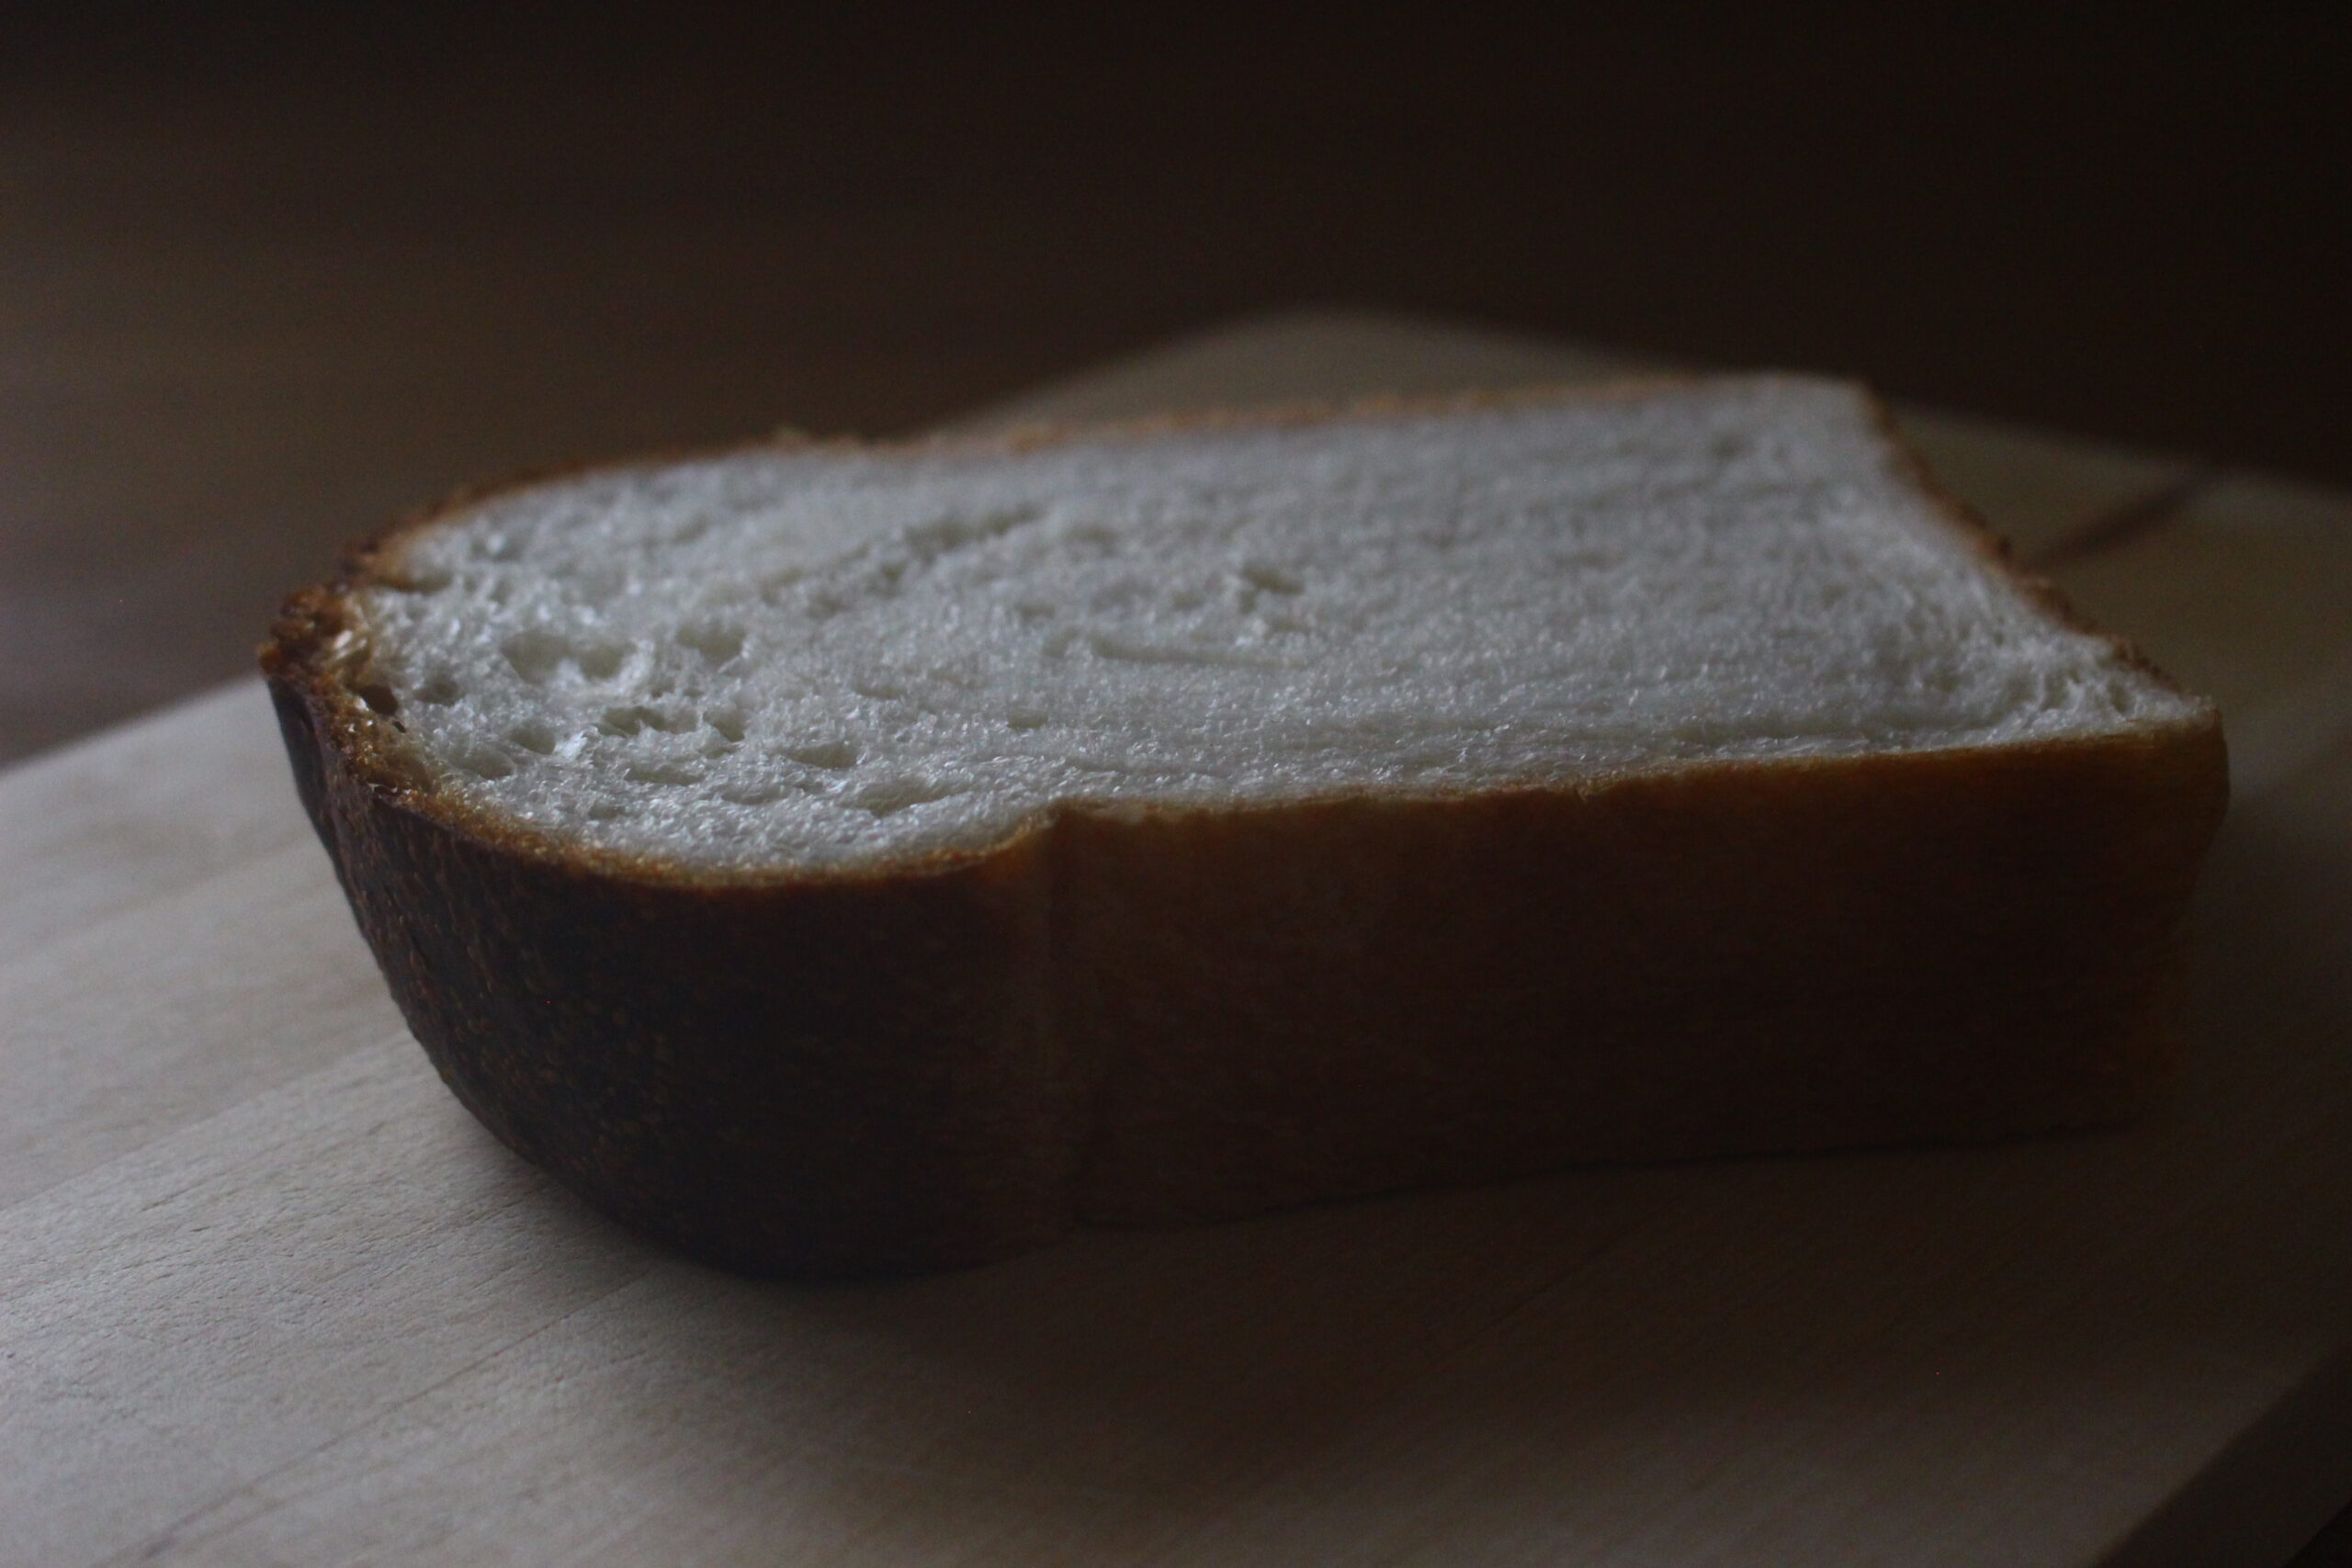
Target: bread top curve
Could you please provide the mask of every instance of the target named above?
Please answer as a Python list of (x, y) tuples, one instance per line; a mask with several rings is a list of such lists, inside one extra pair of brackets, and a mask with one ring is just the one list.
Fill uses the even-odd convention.
[(1925, 479), (1859, 388), (1805, 377), (1744, 377), (888, 446), (804, 443), (592, 469), (464, 498), (356, 550), (342, 581), (292, 598), (265, 661), (318, 711), (341, 750), (381, 788), (449, 823), (588, 864), (717, 880), (879, 873), (967, 860), (1066, 810), (1240, 810), (1329, 797), (1438, 798), (1505, 790), (1576, 791), (1634, 771), (1825, 762), (1889, 752), (2092, 742), (2213, 725), (2212, 712), (2002, 566), (1997, 548)]

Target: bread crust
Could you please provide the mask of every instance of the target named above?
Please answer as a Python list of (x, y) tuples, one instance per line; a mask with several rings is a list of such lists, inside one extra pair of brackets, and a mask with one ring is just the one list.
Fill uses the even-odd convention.
[[(504, 486), (469, 491), (352, 547), (335, 581), (292, 594), (261, 655), (303, 799), (399, 1006), (452, 1090), (496, 1135), (610, 1215), (708, 1260), (747, 1272), (828, 1278), (938, 1269), (1006, 1257), (1082, 1224), (1184, 1224), (1348, 1194), (1530, 1173), (1575, 1163), (1996, 1136), (2120, 1122), (2146, 1108), (2175, 1055), (2184, 911), (2227, 794), (2217, 715), (2116, 736), (1921, 752), (1699, 764), (1480, 795), (1346, 797), (1218, 810), (1061, 804), (988, 849), (816, 872), (717, 870), (586, 849), (435, 792), (403, 761), (391, 702), (371, 690), (353, 595), (398, 571), (404, 543)], [(1645, 392), (1633, 387), (1254, 412), (907, 445), (898, 450), (1027, 450), (1048, 442)], [(1952, 525), (2014, 576), (2002, 541), (1919, 472)], [(2046, 582), (2017, 581), (2068, 625), (2086, 626)]]

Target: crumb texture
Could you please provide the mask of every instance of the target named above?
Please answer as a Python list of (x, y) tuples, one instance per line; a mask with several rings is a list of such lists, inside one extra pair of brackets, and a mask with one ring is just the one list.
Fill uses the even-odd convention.
[(417, 535), (356, 602), (371, 663), (361, 687), (440, 789), (594, 845), (709, 866), (840, 866), (991, 843), (1056, 802), (1259, 803), (1363, 791), (1419, 795), (1562, 783), (1679, 761), (1857, 754), (2091, 735), (2194, 716), (2198, 706), (2041, 610), (1940, 519), (1851, 388), (1760, 377), (1625, 398), (1110, 439), (1017, 453), (775, 450), (598, 473), (494, 497)]

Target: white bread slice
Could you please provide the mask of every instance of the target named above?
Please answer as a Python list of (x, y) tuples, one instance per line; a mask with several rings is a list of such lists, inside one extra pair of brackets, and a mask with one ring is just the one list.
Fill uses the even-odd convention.
[(817, 1274), (931, 1267), (1002, 1255), (1084, 1220), (1182, 1222), (1348, 1193), (1623, 1158), (2013, 1133), (2128, 1116), (2162, 1076), (2182, 908), (2225, 792), (2217, 716), (2000, 564), (1997, 548), (1921, 478), (1864, 393), (1835, 382), (1758, 378), (961, 445), (780, 447), (587, 472), (467, 499), (361, 549), (340, 582), (295, 596), (266, 656), (306, 796), (399, 999), (453, 1088), (503, 1137), (619, 1216), (739, 1268)]

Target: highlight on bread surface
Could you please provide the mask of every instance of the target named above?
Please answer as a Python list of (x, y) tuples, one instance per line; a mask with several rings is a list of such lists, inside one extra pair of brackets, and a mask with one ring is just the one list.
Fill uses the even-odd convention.
[[(586, 471), (464, 502), (364, 551), (346, 581), (295, 597), (266, 657), (313, 814), (418, 1034), (486, 1122), (612, 1212), (742, 1266), (827, 1273), (993, 1257), (1087, 1218), (1184, 1220), (1349, 1192), (1612, 1158), (2018, 1131), (2127, 1114), (2156, 1079), (2180, 908), (2221, 800), (2214, 714), (2002, 567), (1987, 539), (1922, 483), (1865, 394), (1835, 382), (1767, 377), (981, 446), (787, 446)], [(730, 994), (746, 985), (652, 951), (594, 983), (617, 1023), (566, 1022), (555, 1040), (497, 991), (571, 974), (583, 909), (639, 921), (664, 898), (688, 898), (746, 963), (794, 971), (718, 1007), (680, 978)], [(904, 906), (903, 959), (816, 912), (850, 896)], [(601, 1089), (539, 1106), (500, 1075), (501, 1052)], [(1795, 893), (1797, 832), (1851, 885)], [(865, 1118), (837, 1161), (810, 1154), (811, 1118)], [(2030, 972), (1962, 980), (1928, 942)], [(480, 930), (448, 953), (410, 931), (421, 915)], [(1673, 944), (1592, 935), (1620, 915)], [(2056, 909), (2101, 922), (2088, 936), (2048, 930)], [(1774, 897), (1811, 912), (1768, 936)], [(2119, 868), (2118, 831), (2154, 857)], [(1401, 982), (1417, 999), (1368, 1012)]]

